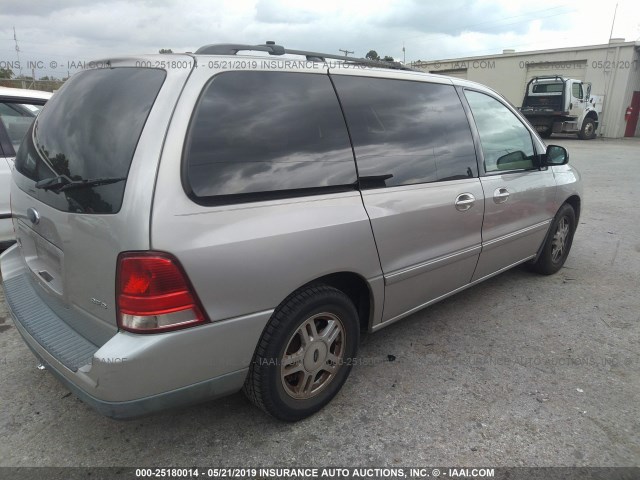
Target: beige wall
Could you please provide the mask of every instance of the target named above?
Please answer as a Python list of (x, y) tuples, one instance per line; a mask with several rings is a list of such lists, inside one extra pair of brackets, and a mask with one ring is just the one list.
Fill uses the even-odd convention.
[(616, 138), (624, 135), (625, 126), (624, 113), (631, 100), (632, 91), (640, 89), (640, 61), (638, 53), (640, 42), (626, 42), (571, 49), (561, 49), (544, 51), (507, 53), (500, 55), (422, 62), (413, 64), (414, 68), (435, 73), (447, 74), (447, 71), (455, 71), (457, 76), (463, 76), (466, 69), (466, 79), (487, 85), (500, 93), (516, 106), (521, 106), (527, 79), (534, 73), (538, 75), (561, 75), (573, 78), (584, 78), (584, 81), (592, 83), (592, 94), (604, 95), (604, 108), (598, 131), (599, 135)]

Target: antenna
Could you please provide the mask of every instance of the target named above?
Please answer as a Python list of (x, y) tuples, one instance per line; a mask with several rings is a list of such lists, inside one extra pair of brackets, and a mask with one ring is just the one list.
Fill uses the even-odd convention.
[(351, 51), (344, 49), (337, 49), (340, 51), (344, 53), (346, 58), (346, 55), (347, 57), (349, 53), (353, 54), (354, 52), (355, 51)]
[(14, 34), (15, 48), (17, 56), (18, 62), (19, 67), (20, 77), (22, 77), (22, 72), (20, 60), (20, 50), (18, 44), (15, 27), (14, 25), (13, 30)]
[(614, 11), (614, 13), (611, 30), (609, 40), (611, 40), (613, 33), (617, 11), (618, 4), (617, 2)]

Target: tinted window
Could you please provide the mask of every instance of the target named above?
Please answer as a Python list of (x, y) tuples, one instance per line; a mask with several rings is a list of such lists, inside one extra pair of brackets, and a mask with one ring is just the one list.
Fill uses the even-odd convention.
[(536, 164), (531, 135), (522, 122), (503, 104), (490, 96), (480, 93), (466, 90), (465, 94), (471, 108), (473, 116), (479, 132), (484, 158), (485, 172), (534, 168)]
[(470, 128), (459, 98), (453, 86), (406, 81), (344, 76), (333, 76), (346, 115), (353, 140), (362, 188), (370, 188), (469, 178), (477, 175), (476, 157)]
[[(107, 178), (126, 178), (137, 143), (149, 113), (166, 75), (164, 70), (134, 68), (106, 68), (80, 72), (67, 81), (61, 90), (50, 99), (25, 138), (16, 157), (16, 169), (31, 180), (38, 181), (64, 174), (72, 180)], [(59, 209), (75, 212), (98, 213), (115, 213), (120, 209), (125, 186), (124, 180), (110, 184), (68, 190), (58, 193), (38, 189), (38, 195), (41, 200)]]
[(271, 197), (327, 191), (327, 187), (342, 187), (355, 188), (356, 176), (355, 165), (346, 127), (336, 96), (328, 76), (302, 73), (270, 72), (228, 72), (216, 76), (205, 88), (198, 105), (190, 128), (186, 154), (186, 173), (188, 186), (197, 197), (206, 197), (213, 202), (241, 201), (254, 199), (256, 194)]

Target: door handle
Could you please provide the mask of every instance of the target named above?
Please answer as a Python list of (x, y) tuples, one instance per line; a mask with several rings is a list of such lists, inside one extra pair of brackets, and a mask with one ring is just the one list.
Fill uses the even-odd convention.
[(459, 211), (463, 212), (468, 210), (474, 205), (475, 201), (475, 197), (470, 193), (464, 193), (457, 196), (455, 202), (455, 208)]
[(494, 192), (493, 199), (496, 204), (498, 204), (505, 203), (508, 199), (510, 195), (510, 193), (506, 188), (502, 187), (497, 189)]

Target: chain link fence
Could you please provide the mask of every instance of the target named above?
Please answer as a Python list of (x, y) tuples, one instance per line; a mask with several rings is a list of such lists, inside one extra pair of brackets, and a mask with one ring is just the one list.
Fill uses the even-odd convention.
[(59, 89), (65, 81), (61, 80), (43, 80), (21, 79), (0, 79), (0, 86), (14, 88), (37, 90), (53, 92)]

